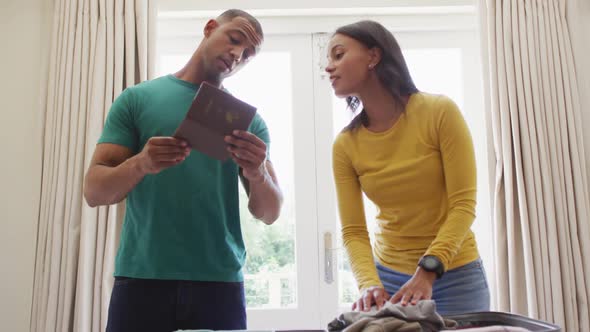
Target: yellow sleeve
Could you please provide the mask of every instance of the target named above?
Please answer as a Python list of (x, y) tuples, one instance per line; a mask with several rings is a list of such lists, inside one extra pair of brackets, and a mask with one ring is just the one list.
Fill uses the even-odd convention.
[(359, 288), (361, 290), (371, 286), (382, 286), (376, 270), (369, 237), (368, 234), (360, 185), (356, 172), (352, 165), (351, 160), (344, 150), (342, 137), (338, 137), (333, 146), (333, 171), (337, 194), (340, 217), (342, 230), (343, 242), (347, 251), (353, 273)]
[(445, 98), (442, 107), (439, 118), (437, 119), (438, 137), (442, 159), (444, 173), (449, 206), (447, 216), (436, 237), (425, 254), (437, 256), (443, 263), (446, 269), (459, 250), (475, 218), (476, 192), (476, 163), (472, 138), (466, 123), (456, 104), (452, 100)]

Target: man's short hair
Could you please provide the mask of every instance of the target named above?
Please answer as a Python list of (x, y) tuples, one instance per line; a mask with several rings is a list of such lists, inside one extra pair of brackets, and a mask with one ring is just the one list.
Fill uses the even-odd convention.
[(230, 9), (225, 11), (216, 18), (221, 23), (229, 22), (236, 17), (241, 17), (249, 21), (252, 25), (261, 38), (262, 40), (264, 37), (263, 31), (259, 21), (254, 17), (250, 14), (242, 10), (238, 9)]

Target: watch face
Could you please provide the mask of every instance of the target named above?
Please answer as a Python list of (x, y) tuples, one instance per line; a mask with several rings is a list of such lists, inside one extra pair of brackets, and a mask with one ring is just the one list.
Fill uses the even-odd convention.
[(435, 258), (431, 257), (425, 257), (423, 263), (425, 269), (430, 270), (435, 270), (438, 266), (438, 262)]

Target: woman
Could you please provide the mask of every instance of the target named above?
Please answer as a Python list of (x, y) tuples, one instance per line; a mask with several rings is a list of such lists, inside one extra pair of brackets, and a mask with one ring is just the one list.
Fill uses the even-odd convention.
[[(445, 315), (489, 310), (489, 290), (474, 236), (470, 228), (475, 217), (476, 171), (473, 144), (468, 128), (456, 104), (447, 97), (419, 92), (413, 82), (399, 46), (392, 34), (376, 21), (363, 21), (338, 28), (329, 43), (327, 72), (336, 95), (345, 98), (353, 111), (362, 104), (363, 109), (337, 137), (333, 147), (333, 168), (337, 191), (343, 238), (361, 294), (351, 309), (365, 311), (376, 305), (379, 309), (387, 300), (404, 305), (415, 304), (422, 299), (434, 299), (439, 313)], [(362, 192), (378, 206), (377, 228), (373, 249), (368, 238), (362, 198)]]

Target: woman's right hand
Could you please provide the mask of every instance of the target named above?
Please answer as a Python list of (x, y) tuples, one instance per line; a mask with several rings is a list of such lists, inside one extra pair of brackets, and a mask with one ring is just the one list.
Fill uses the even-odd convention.
[(384, 304), (390, 297), (390, 296), (385, 290), (382, 286), (373, 286), (363, 290), (361, 296), (352, 306), (352, 311), (369, 311), (373, 305), (376, 305), (379, 310)]

